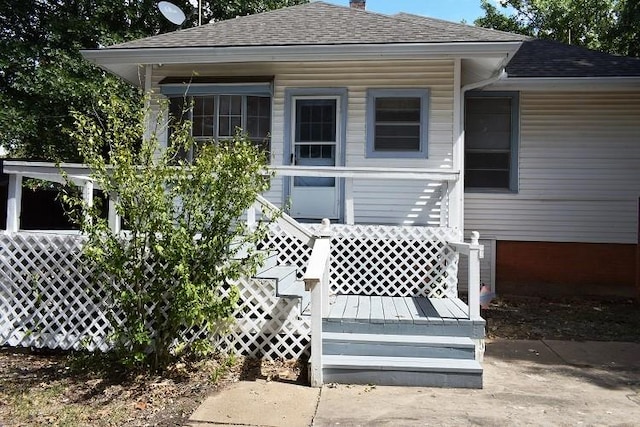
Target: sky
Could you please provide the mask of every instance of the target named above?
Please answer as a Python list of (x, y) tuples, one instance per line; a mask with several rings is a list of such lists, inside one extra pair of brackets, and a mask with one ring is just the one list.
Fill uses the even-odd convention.
[[(482, 9), (480, 8), (481, 0), (366, 0), (366, 6), (367, 10), (386, 14), (392, 14), (400, 12), (410, 13), (457, 22), (464, 20), (469, 24), (473, 24), (473, 21), (479, 17), (484, 15)], [(349, 0), (323, 0), (329, 3), (346, 6), (349, 4)]]

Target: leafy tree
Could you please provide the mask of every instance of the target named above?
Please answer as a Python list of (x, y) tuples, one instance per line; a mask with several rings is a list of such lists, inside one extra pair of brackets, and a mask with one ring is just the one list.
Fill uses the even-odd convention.
[[(96, 206), (87, 206), (76, 193), (68, 192), (63, 198), (77, 212), (76, 220), (88, 238), (83, 251), (97, 273), (93, 279), (108, 289), (113, 306), (112, 325), (115, 329), (114, 342), (122, 361), (138, 366), (159, 369), (167, 366), (176, 355), (187, 350), (203, 355), (212, 351), (210, 336), (221, 330), (230, 319), (239, 297), (233, 280), (253, 275), (260, 260), (254, 246), (265, 238), (266, 225), (260, 223), (254, 230), (238, 219), (261, 193), (269, 188), (270, 180), (265, 178), (266, 155), (240, 133), (231, 141), (199, 146), (199, 155), (191, 165), (180, 159), (179, 153), (194, 147), (189, 122), (176, 123), (170, 137), (169, 149), (161, 149), (156, 135), (162, 133), (162, 122), (145, 140), (145, 123), (149, 122), (145, 109), (132, 107), (130, 102), (113, 94), (97, 102), (102, 116), (76, 113), (76, 129), (72, 134), (98, 188), (114, 197), (116, 210), (126, 221), (127, 233), (114, 234)], [(194, 341), (188, 337), (190, 333), (202, 338)]]
[(620, 0), (616, 11), (618, 19), (617, 24), (611, 33), (610, 40), (612, 51), (623, 55), (638, 57), (640, 56), (640, 3), (636, 0)]
[(482, 0), (482, 5), (485, 15), (474, 22), (478, 26), (519, 33), (545, 39), (550, 39), (612, 53), (637, 56), (640, 24), (640, 8), (636, 0), (502, 0), (500, 10), (488, 0)]
[[(87, 62), (81, 56), (78, 50), (96, 48), (176, 29), (176, 27), (161, 16), (154, 0), (0, 0), (0, 102), (3, 107), (0, 111), (0, 146), (8, 150), (12, 156), (48, 160), (78, 160), (77, 152), (67, 133), (73, 128), (72, 110), (90, 112), (100, 109), (98, 100), (109, 95), (102, 91), (104, 81), (109, 80), (119, 96), (134, 102), (140, 96), (135, 89)], [(203, 0), (203, 22), (228, 18), (304, 2), (307, 0), (254, 0), (212, 1)], [(188, 13), (188, 19), (182, 27), (197, 25), (198, 11), (186, 0), (171, 0)]]

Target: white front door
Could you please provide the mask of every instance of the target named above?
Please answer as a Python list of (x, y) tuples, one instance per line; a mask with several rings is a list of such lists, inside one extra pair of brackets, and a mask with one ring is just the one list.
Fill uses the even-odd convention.
[[(292, 163), (301, 166), (336, 166), (340, 148), (340, 123), (339, 98), (330, 96), (312, 97), (299, 96), (293, 98), (291, 150)], [(290, 190), (291, 200), (291, 215), (296, 218), (305, 219), (319, 219), (324, 218), (335, 219), (339, 218), (339, 183), (336, 178), (326, 177), (293, 177)]]

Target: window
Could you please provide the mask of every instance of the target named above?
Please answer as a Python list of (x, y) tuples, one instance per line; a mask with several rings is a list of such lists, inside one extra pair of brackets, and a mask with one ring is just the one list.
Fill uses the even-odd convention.
[(517, 150), (519, 97), (516, 92), (467, 93), (465, 109), (465, 189), (517, 191)]
[(428, 90), (401, 90), (369, 90), (367, 100), (367, 157), (376, 158), (427, 158), (428, 112)]
[[(236, 95), (203, 95), (205, 96), (175, 97), (170, 98), (170, 112), (175, 118), (186, 112), (187, 117), (183, 118), (192, 120), (192, 134), (198, 143), (206, 143), (213, 139), (218, 140), (228, 139), (234, 136), (237, 129), (239, 128), (248, 133), (249, 138), (255, 144), (262, 147), (268, 152), (270, 148), (271, 104), (271, 97)], [(184, 109), (185, 100), (193, 107)], [(188, 159), (193, 157), (193, 153), (189, 153)]]
[[(261, 81), (250, 83), (221, 79), (217, 82), (209, 78), (167, 78), (161, 84), (161, 92), (169, 98), (170, 104), (169, 111), (172, 116), (192, 121), (192, 134), (198, 144), (208, 143), (212, 140), (221, 140), (232, 138), (238, 128), (247, 133), (250, 140), (268, 152), (270, 151), (271, 113), (271, 79), (266, 78)], [(184, 154), (186, 158), (193, 159), (194, 152)]]

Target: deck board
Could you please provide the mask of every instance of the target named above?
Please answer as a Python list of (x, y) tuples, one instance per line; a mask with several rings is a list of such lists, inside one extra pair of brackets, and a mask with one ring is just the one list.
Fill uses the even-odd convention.
[(468, 315), (469, 309), (468, 305), (463, 301), (459, 298), (451, 298), (451, 302), (460, 309), (461, 313), (462, 313), (461, 318), (465, 318)]
[(414, 323), (419, 324), (428, 323), (430, 317), (426, 314), (424, 312), (419, 305), (419, 298), (412, 298), (404, 297), (403, 299), (406, 304)]
[(413, 323), (413, 317), (409, 309), (406, 304), (405, 298), (397, 297), (392, 297), (394, 298), (389, 298), (396, 312), (395, 317), (399, 323)]
[(343, 319), (355, 320), (357, 316), (359, 300), (358, 296), (354, 295), (348, 295), (346, 305), (343, 315)]
[(368, 321), (372, 323), (407, 323), (441, 325), (454, 324), (460, 321), (468, 321), (468, 308), (464, 302), (457, 298), (447, 298), (439, 299), (433, 298), (405, 297), (360, 296), (354, 295), (338, 295), (330, 307), (329, 315), (327, 320), (337, 322), (344, 321), (359, 322)]
[(382, 296), (371, 296), (371, 302), (370, 311), (371, 309), (370, 318), (371, 323), (385, 323), (385, 317), (383, 307)]
[[(463, 302), (457, 298), (452, 298), (448, 300), (449, 305), (449, 309), (453, 315), (457, 318), (466, 318), (468, 315), (468, 306)], [(458, 304), (459, 301), (462, 304)]]
[(357, 320), (370, 320), (371, 311), (370, 296), (359, 296), (358, 299), (359, 300), (358, 305), (358, 309), (356, 317)]
[(347, 298), (343, 296), (336, 296), (334, 303), (330, 305), (329, 318), (330, 320), (334, 320), (338, 321), (343, 318), (345, 308), (347, 302)]
[(443, 323), (443, 320), (436, 309), (433, 306), (430, 300), (426, 298), (413, 298), (414, 301), (423, 312), (427, 322), (434, 324), (434, 323), (441, 324)]
[(457, 317), (451, 312), (450, 305), (447, 301), (434, 299), (429, 301), (438, 314), (442, 318), (451, 318), (455, 319)]

